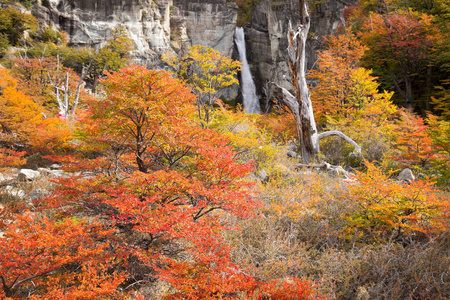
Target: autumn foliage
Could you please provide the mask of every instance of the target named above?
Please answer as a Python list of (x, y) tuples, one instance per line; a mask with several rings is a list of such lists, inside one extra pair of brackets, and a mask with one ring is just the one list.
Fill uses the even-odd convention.
[(203, 46), (193, 46), (189, 48), (189, 53), (180, 58), (173, 55), (167, 55), (162, 58), (174, 69), (174, 74), (179, 78), (191, 89), (192, 93), (197, 96), (196, 101), (198, 109), (198, 117), (205, 122), (206, 127), (213, 118), (214, 104), (216, 103), (219, 90), (239, 83), (236, 76), (241, 65), (239, 61), (236, 61), (211, 48)]
[(410, 166), (417, 165), (423, 168), (427, 165), (434, 156), (432, 141), (429, 136), (427, 131), (428, 127), (422, 118), (405, 112), (402, 115), (402, 121), (396, 129), (395, 129), (398, 135), (398, 139), (396, 142), (396, 148), (394, 151), (396, 160), (405, 163)]
[[(98, 174), (88, 179), (80, 178), (62, 179), (55, 193), (41, 204), (48, 208), (61, 209), (61, 213), (67, 216), (86, 210), (103, 213), (108, 219), (108, 223), (119, 228), (129, 236), (139, 233), (144, 239), (126, 239), (125, 251), (137, 257), (141, 265), (159, 272), (158, 276), (172, 285), (174, 292), (167, 297), (174, 299), (214, 299), (227, 295), (246, 293), (257, 286), (258, 281), (231, 261), (230, 253), (231, 247), (226, 245), (221, 235), (223, 231), (233, 228), (220, 221), (220, 215), (229, 214), (238, 217), (250, 217), (258, 203), (253, 196), (252, 183), (245, 178), (252, 168), (252, 162), (238, 162), (229, 140), (211, 129), (203, 129), (196, 124), (194, 100), (193, 95), (177, 81), (164, 72), (147, 70), (142, 67), (132, 66), (119, 72), (109, 73), (108, 78), (103, 82), (107, 98), (92, 102), (80, 129), (80, 136), (91, 145), (85, 149), (91, 151), (94, 144), (107, 156), (94, 159), (92, 164), (81, 157), (66, 157), (61, 158), (70, 170), (90, 168)], [(174, 251), (190, 258), (186, 261), (181, 261), (172, 255), (164, 254), (162, 246), (179, 248)]]
[(116, 288), (125, 279), (124, 274), (112, 273), (108, 272), (109, 265), (114, 262), (113, 256), (107, 252), (108, 242), (104, 243), (99, 242), (110, 235), (113, 231), (103, 229), (99, 223), (73, 219), (52, 220), (45, 217), (35, 217), (29, 211), (22, 214), (10, 215), (9, 225), (2, 223), (2, 237), (0, 241), (0, 261), (2, 265), (0, 272), (1, 285), (0, 296), (7, 299), (85, 299), (89, 298), (108, 299), (116, 294)]
[(31, 100), (32, 99), (17, 88), (17, 81), (9, 74), (8, 70), (4, 68), (0, 68), (0, 77), (2, 84), (1, 88), (0, 103), (2, 110), (0, 113), (0, 123), (3, 132), (2, 137), (6, 143), (13, 147), (16, 143), (24, 144), (39, 151), (50, 152), (67, 147), (67, 143), (71, 136), (71, 132), (67, 124), (55, 117), (50, 116), (46, 117), (47, 112), (44, 107)]
[[(373, 65), (387, 73), (391, 83), (395, 88), (396, 93), (401, 97), (404, 105), (410, 109), (419, 105), (419, 87), (415, 82), (423, 79), (418, 74), (425, 74), (427, 69), (431, 67), (430, 55), (441, 36), (440, 32), (433, 24), (432, 17), (426, 14), (407, 10), (400, 9), (396, 11), (383, 14), (374, 14), (364, 23), (362, 34), (362, 41), (369, 47), (362, 60), (365, 66)], [(431, 81), (428, 74), (428, 79), (425, 80)], [(428, 90), (432, 89), (429, 85)]]
[(332, 36), (324, 42), (328, 45), (328, 49), (320, 52), (318, 60), (319, 67), (310, 71), (308, 76), (318, 82), (316, 86), (311, 89), (315, 116), (319, 123), (326, 123), (326, 116), (333, 116), (337, 115), (346, 116), (362, 105), (356, 99), (352, 99), (352, 95), (359, 95), (352, 91), (355, 83), (354, 79), (355, 73), (359, 71), (359, 61), (363, 55), (366, 48), (350, 33), (337, 36)]
[(419, 233), (432, 236), (446, 230), (445, 220), (448, 216), (448, 199), (441, 197), (433, 186), (433, 182), (429, 179), (414, 181), (409, 185), (394, 182), (378, 168), (367, 162), (367, 173), (357, 172), (358, 184), (348, 186), (349, 191), (346, 196), (350, 199), (352, 204), (345, 216), (348, 221), (348, 225), (345, 231), (350, 239), (379, 242), (383, 240), (396, 240), (404, 238), (404, 234)]
[[(96, 51), (92, 48), (72, 50), (65, 45), (64, 34), (45, 27), (35, 37), (38, 42), (24, 57), (5, 60), (12, 70), (0, 67), (0, 171), (14, 173), (35, 153), (45, 154), (49, 164), (60, 163), (62, 171), (44, 170), (37, 180), (18, 182), (0, 177), (0, 298), (5, 299), (254, 299), (447, 299), (448, 290), (448, 240), (449, 200), (446, 194), (449, 178), (449, 123), (445, 119), (445, 88), (434, 100), (441, 117), (429, 113), (423, 118), (394, 104), (393, 99), (403, 92), (407, 104), (417, 108), (420, 97), (406, 98), (424, 77), (418, 73), (435, 66), (429, 62), (437, 37), (436, 20), (416, 11), (391, 11), (392, 0), (382, 10), (374, 1), (366, 1), (363, 7), (355, 8), (352, 22), (363, 16), (371, 6), (380, 8), (372, 17), (347, 26), (339, 35), (327, 37), (315, 69), (309, 72), (313, 105), (320, 131), (339, 129), (363, 146), (360, 154), (334, 140), (322, 140), (319, 158), (346, 168), (325, 171), (329, 166), (319, 163), (302, 168), (295, 153), (294, 121), (281, 110), (261, 115), (246, 114), (239, 107), (229, 108), (216, 98), (219, 90), (236, 84), (239, 63), (210, 48), (193, 45), (184, 57), (166, 56), (165, 60), (173, 72), (150, 70), (142, 66), (125, 66), (132, 46), (124, 28), (116, 28), (106, 46)], [(16, 45), (25, 41), (15, 31), (0, 28), (0, 40)], [(238, 1), (240, 12), (239, 22), (247, 22), (251, 11), (258, 1)], [(418, 179), (405, 182), (395, 180), (401, 166), (411, 168)], [(66, 118), (58, 117), (63, 97), (67, 95)], [(388, 76), (397, 92), (384, 91)], [(87, 82), (98, 94), (87, 94), (83, 81)], [(362, 68), (374, 60), (378, 63), (373, 69)], [(284, 4), (272, 3), (271, 8), (276, 10)], [(429, 86), (427, 97), (432, 100), (432, 90)], [(352, 32), (358, 25), (363, 33)]]

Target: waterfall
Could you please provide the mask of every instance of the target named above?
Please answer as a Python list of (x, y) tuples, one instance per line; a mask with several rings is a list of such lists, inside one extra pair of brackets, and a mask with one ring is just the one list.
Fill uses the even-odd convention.
[(244, 32), (243, 28), (239, 27), (236, 27), (235, 38), (235, 42), (238, 49), (240, 60), (242, 64), (241, 77), (241, 87), (243, 99), (243, 103), (244, 109), (247, 113), (255, 113), (260, 114), (260, 109), (259, 100), (256, 94), (256, 90), (249, 67), (246, 56), (246, 50)]

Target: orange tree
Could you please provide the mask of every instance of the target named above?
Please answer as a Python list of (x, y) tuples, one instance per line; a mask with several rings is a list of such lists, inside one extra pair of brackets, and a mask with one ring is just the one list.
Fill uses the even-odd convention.
[(345, 216), (348, 222), (345, 231), (346, 236), (350, 239), (366, 242), (379, 242), (387, 240), (401, 240), (408, 236), (420, 233), (432, 237), (445, 229), (448, 212), (449, 199), (442, 197), (438, 191), (433, 187), (433, 182), (428, 180), (420, 181), (414, 181), (409, 185), (394, 182), (378, 168), (367, 162), (367, 172), (357, 172), (357, 184), (349, 185), (345, 197), (351, 201)]
[[(223, 214), (231, 214), (240, 217), (252, 216), (254, 208), (259, 205), (253, 196), (252, 183), (245, 178), (252, 169), (252, 162), (239, 162), (237, 155), (232, 149), (229, 139), (212, 130), (199, 127), (194, 104), (195, 96), (176, 79), (172, 78), (167, 72), (150, 70), (137, 66), (131, 66), (118, 72), (109, 72), (106, 79), (102, 81), (106, 98), (93, 101), (80, 124), (80, 138), (87, 143), (79, 147), (87, 154), (84, 158), (75, 156), (61, 158), (68, 169), (89, 169), (93, 172), (87, 177), (77, 177), (60, 180), (60, 184), (53, 195), (43, 201), (43, 207), (52, 208), (67, 216), (87, 212), (104, 215), (109, 224), (116, 226), (123, 249), (129, 253), (130, 264), (126, 264), (129, 277), (125, 283), (138, 288), (139, 283), (151, 280), (156, 276), (170, 284), (172, 288), (167, 293), (167, 299), (215, 299), (228, 296), (250, 293), (261, 284), (252, 275), (251, 269), (234, 264), (231, 259), (230, 248), (223, 239), (223, 231), (232, 229), (222, 218)], [(267, 293), (277, 290), (274, 285)]]
[(111, 252), (105, 251), (109, 243), (104, 239), (114, 231), (106, 229), (99, 223), (77, 219), (52, 219), (27, 212), (18, 214), (6, 213), (0, 210), (2, 216), (0, 246), (0, 297), (8, 299), (108, 299), (112, 297), (123, 298), (116, 290), (125, 278), (124, 274), (109, 271), (110, 264), (121, 261), (118, 257), (114, 258)]
[(366, 20), (361, 37), (363, 42), (368, 48), (362, 60), (364, 66), (373, 67), (376, 74), (385, 75), (383, 80), (386, 86), (394, 86), (395, 90), (402, 99), (402, 103), (409, 109), (419, 106), (419, 97), (422, 91), (428, 91), (431, 87), (423, 88), (423, 84), (432, 80), (432, 68), (433, 63), (431, 54), (442, 37), (441, 33), (432, 21), (432, 18), (428, 15), (407, 10), (397, 10), (396, 12), (388, 13), (384, 15), (374, 14)]
[[(1, 90), (0, 97), (0, 105), (2, 109), (0, 112), (0, 124), (2, 131), (0, 145), (4, 148), (15, 149), (20, 145), (21, 148), (31, 148), (39, 151), (50, 152), (67, 147), (67, 143), (71, 136), (71, 132), (67, 124), (56, 118), (45, 117), (49, 112), (44, 109), (44, 107), (36, 103), (29, 97), (17, 89), (17, 80), (10, 75), (8, 70), (4, 68), (0, 68), (0, 86)], [(8, 156), (12, 156), (11, 151)]]
[[(87, 179), (83, 178), (62, 180), (59, 188), (46, 204), (53, 207), (64, 207), (64, 212), (86, 210), (99, 212), (105, 210), (111, 222), (130, 234), (137, 233), (144, 237), (142, 241), (127, 240), (131, 251), (142, 264), (152, 269), (156, 267), (158, 262), (165, 261), (161, 245), (176, 245), (185, 251), (196, 249), (197, 241), (208, 243), (220, 243), (222, 239), (220, 232), (227, 227), (216, 217), (220, 210), (246, 217), (258, 203), (252, 198), (251, 183), (244, 179), (252, 168), (252, 163), (238, 163), (227, 139), (214, 131), (200, 128), (195, 118), (195, 96), (176, 79), (162, 71), (151, 71), (139, 66), (131, 66), (118, 72), (110, 72), (102, 82), (106, 98), (92, 102), (85, 118), (80, 123), (80, 135), (87, 141), (86, 150), (101, 151), (104, 155), (91, 160), (80, 160), (73, 157), (64, 158), (66, 166), (77, 168), (90, 168), (99, 175)], [(237, 288), (233, 283), (224, 292), (230, 293)], [(220, 283), (211, 285), (211, 293), (220, 288)], [(224, 284), (228, 278), (216, 275)], [(236, 274), (240, 269), (229, 269)], [(223, 270), (214, 269), (217, 273)]]
[(448, 187), (450, 184), (450, 121), (440, 120), (436, 117), (430, 114), (427, 119), (428, 127), (428, 135), (432, 142), (433, 152), (433, 156), (431, 159), (431, 168), (433, 172), (438, 172), (437, 180), (439, 184), (445, 185)]
[(337, 36), (330, 36), (324, 41), (329, 48), (319, 53), (317, 69), (311, 70), (308, 75), (308, 77), (317, 81), (317, 86), (311, 88), (311, 96), (314, 107), (315, 115), (319, 123), (326, 123), (326, 116), (334, 116), (338, 115), (344, 117), (359, 105), (350, 99), (349, 95), (353, 94), (351, 88), (356, 84), (352, 77), (355, 72), (359, 69), (359, 61), (363, 55), (366, 48), (349, 31), (348, 33)]
[(401, 113), (402, 120), (398, 126), (394, 130), (394, 132), (398, 137), (395, 144), (394, 154), (393, 158), (398, 161), (403, 163), (407, 166), (417, 166), (422, 170), (429, 165), (431, 159), (435, 157), (433, 146), (433, 142), (430, 138), (428, 132), (428, 127), (422, 118), (411, 113), (405, 112)]

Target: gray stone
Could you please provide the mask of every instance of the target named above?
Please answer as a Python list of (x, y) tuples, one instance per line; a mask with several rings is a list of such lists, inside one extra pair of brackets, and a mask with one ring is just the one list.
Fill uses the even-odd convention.
[(33, 191), (29, 194), (29, 200), (34, 201), (38, 199), (41, 199), (45, 194), (49, 194), (47, 193), (49, 192), (41, 189), (37, 189)]
[[(287, 62), (287, 33), (289, 20), (295, 27), (298, 22), (299, 18), (297, 1), (282, 1), (260, 0), (253, 11), (250, 28), (246, 27), (247, 39), (249, 42), (247, 46), (248, 52), (252, 54), (248, 57), (254, 77), (257, 90), (261, 91), (266, 82), (275, 82), (284, 87), (290, 89), (292, 86), (289, 81), (289, 70)], [(317, 61), (317, 51), (323, 47), (323, 37), (333, 33), (338, 26), (342, 23), (343, 15), (343, 11), (348, 5), (357, 4), (356, 0), (341, 1), (335, 0), (324, 0), (314, 4), (310, 9), (311, 25), (306, 46), (307, 69), (311, 69)]]
[(334, 167), (329, 171), (328, 172), (329, 175), (336, 177), (342, 177), (346, 179), (349, 178), (349, 173), (340, 166), (335, 166), (337, 167)]
[(327, 171), (331, 171), (333, 168), (334, 167), (330, 164), (326, 162), (322, 162), (318, 167), (319, 170), (329, 172)]
[(415, 180), (415, 177), (412, 172), (409, 168), (405, 168), (407, 169), (402, 170), (400, 174), (398, 176), (398, 180), (409, 181)]
[(61, 165), (57, 164), (52, 164), (50, 167), (50, 169), (60, 169), (63, 167)]
[(61, 177), (65, 175), (65, 172), (62, 170), (52, 170), (50, 171), (53, 176), (57, 177)]
[(427, 175), (423, 173), (419, 173), (418, 175), (417, 173), (417, 178), (419, 179), (423, 179), (429, 177)]
[(14, 197), (22, 198), (24, 197), (26, 193), (24, 191), (17, 188), (15, 188), (12, 186), (8, 186), (10, 185), (6, 186), (5, 190), (8, 195)]
[(4, 181), (6, 181), (6, 180), (3, 175), (4, 174), (0, 173), (0, 183)]
[(15, 168), (6, 169), (4, 173), (3, 171), (3, 176), (6, 181), (11, 180), (15, 180), (17, 177), (19, 173), (19, 169)]
[[(119, 25), (123, 27), (134, 44), (135, 50), (130, 54), (135, 63), (154, 68), (164, 68), (168, 66), (161, 60), (161, 56), (168, 53), (184, 54), (191, 45), (200, 45), (210, 47), (236, 59), (237, 55), (234, 49), (234, 35), (238, 11), (236, 1), (222, 0), (154, 0), (150, 1), (132, 0), (48, 0), (46, 6), (35, 4), (32, 12), (39, 20), (42, 27), (48, 26), (62, 29), (69, 34), (70, 44), (76, 47), (82, 47), (87, 45), (100, 46), (105, 44), (115, 28)], [(299, 18), (297, 1), (282, 1), (260, 0), (252, 12), (251, 21), (245, 28), (249, 63), (258, 91), (262, 91), (266, 81), (275, 82), (288, 89), (292, 87), (289, 81), (289, 70), (286, 58), (287, 41), (286, 36), (289, 20), (295, 27)], [(317, 50), (321, 48), (323, 37), (332, 33), (341, 24), (344, 10), (347, 5), (356, 4), (356, 0), (341, 1), (335, 0), (325, 0), (315, 3), (311, 9), (311, 27), (307, 44), (307, 61), (309, 70), (315, 63)], [(236, 97), (239, 88), (235, 85), (224, 90), (221, 95), (228, 99)]]
[(293, 151), (296, 151), (297, 147), (294, 145), (288, 145), (286, 146), (287, 150)]
[(51, 170), (46, 168), (38, 168), (38, 170), (41, 174), (42, 175), (48, 176), (51, 175)]
[(286, 153), (288, 157), (296, 158), (299, 157), (298, 153), (297, 153), (294, 151), (288, 150)]
[(64, 176), (65, 172), (62, 170), (56, 169), (38, 168), (38, 171), (43, 175), (53, 177), (60, 177)]
[(266, 182), (269, 178), (269, 177), (268, 173), (264, 170), (260, 170), (257, 175), (258, 179), (262, 182)]
[(18, 180), (21, 181), (28, 181), (33, 180), (39, 177), (41, 172), (29, 169), (21, 169), (17, 177)]

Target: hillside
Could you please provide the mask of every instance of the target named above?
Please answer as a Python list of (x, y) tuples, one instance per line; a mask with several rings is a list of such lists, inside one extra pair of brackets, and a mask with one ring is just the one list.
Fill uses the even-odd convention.
[[(2, 1), (0, 21), (0, 299), (416, 299), (450, 299), (450, 239), (449, 230), (450, 172), (450, 110), (448, 92), (448, 4), (442, 0), (344, 3), (332, 0), (310, 3), (299, 1), (240, 0), (70, 1), (48, 0), (42, 1)], [(245, 86), (250, 87), (260, 113), (250, 113)], [(237, 26), (244, 39), (234, 37)]]

